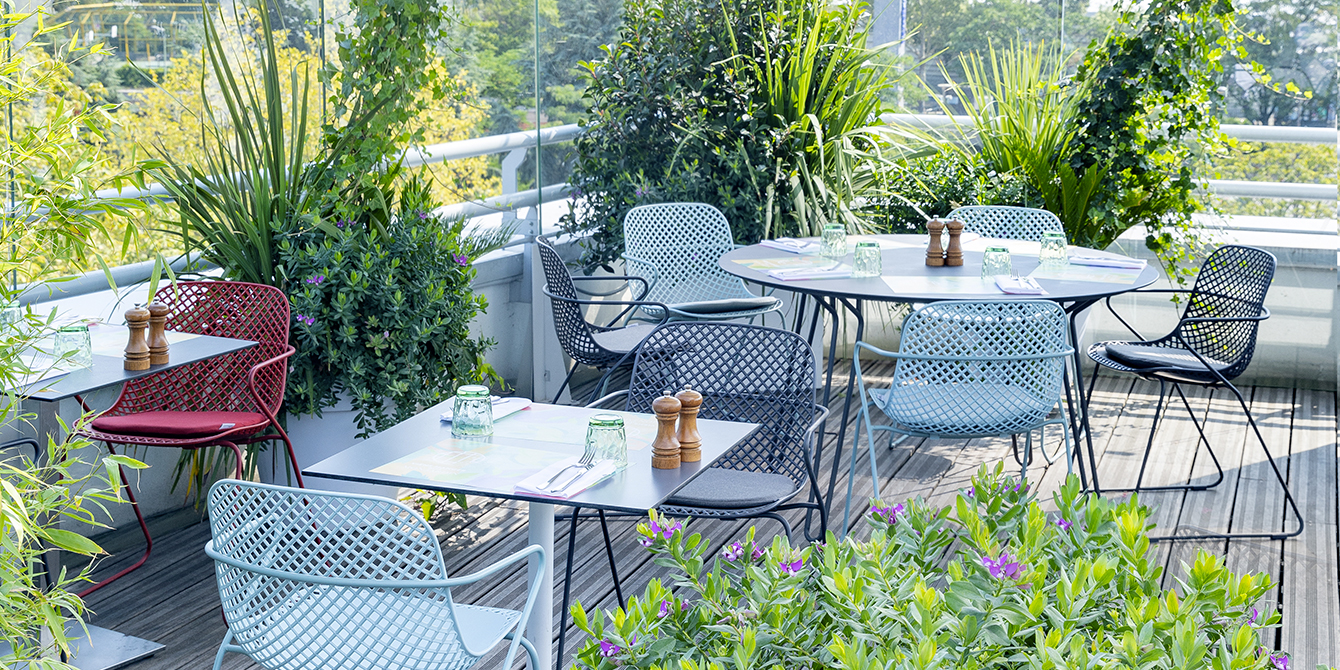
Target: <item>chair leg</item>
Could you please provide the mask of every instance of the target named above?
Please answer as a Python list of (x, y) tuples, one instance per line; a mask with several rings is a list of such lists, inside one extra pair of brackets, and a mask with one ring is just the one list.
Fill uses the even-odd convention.
[(298, 488), (305, 488), (305, 484), (301, 472), (301, 468), (299, 464), (291, 441), (285, 430), (276, 422), (272, 424), (278, 432), (281, 440), (285, 447), (294, 478)]
[(1203, 444), (1217, 470), (1217, 477), (1213, 482), (1206, 484), (1189, 484), (1150, 486), (1142, 486), (1142, 480), (1160, 419), (1162, 414), (1164, 395), (1166, 384), (1160, 380), (1160, 397), (1156, 410), (1154, 424), (1151, 428), (1147, 445), (1136, 487), (1132, 488), (1112, 488), (1104, 487), (1104, 492), (1149, 492), (1172, 491), (1201, 491), (1213, 488), (1223, 481), (1224, 475), (1221, 465), (1204, 431), (1204, 426), (1196, 416), (1179, 383), (1172, 382), (1172, 390), (1177, 394), (1198, 432), (1199, 444)]
[(579, 363), (574, 360), (561, 385), (557, 392), (553, 397), (552, 401), (554, 404), (558, 404), (564, 391), (568, 388), (569, 384), (579, 365)]
[[(124, 469), (118, 466), (122, 483), (146, 542), (146, 547), (141, 557), (133, 564), (123, 569), (110, 577), (92, 585), (87, 588), (76, 593), (77, 597), (84, 598), (144, 565), (149, 557), (153, 547), (153, 540)], [(113, 445), (109, 443), (107, 447), (110, 453), (115, 456), (116, 452)]]
[(609, 563), (614, 586), (618, 603), (621, 608), (625, 607), (625, 600), (622, 591), (615, 557), (612, 548), (612, 543), (607, 523), (606, 515), (604, 510), (597, 510), (600, 521), (607, 557)]
[(1204, 432), (1202, 423), (1197, 418), (1179, 383), (1174, 383), (1173, 388), (1180, 398), (1198, 433), (1200, 443), (1204, 445), (1207, 452), (1216, 468), (1217, 476), (1214, 482), (1201, 485), (1189, 485), (1186, 490), (1206, 490), (1214, 487), (1223, 481), (1224, 477), (1223, 469), (1211, 445)]
[(1136, 483), (1133, 488), (1106, 487), (1102, 488), (1105, 493), (1138, 492), (1143, 491), (1176, 490), (1183, 490), (1183, 487), (1142, 487), (1143, 478), (1152, 449), (1162, 411), (1166, 393), (1166, 382), (1159, 380), (1159, 396), (1156, 404), (1152, 427), (1151, 426)]
[(759, 516), (773, 519), (777, 521), (781, 524), (786, 535), (789, 543), (792, 539), (792, 527), (782, 516), (774, 512), (769, 512), (759, 515)]

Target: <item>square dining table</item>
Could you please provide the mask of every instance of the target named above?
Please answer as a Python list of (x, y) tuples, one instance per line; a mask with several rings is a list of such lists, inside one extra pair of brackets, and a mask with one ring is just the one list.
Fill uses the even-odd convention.
[[(546, 560), (530, 562), (529, 576), (542, 584), (525, 634), (537, 648), (541, 668), (553, 667), (553, 558), (555, 505), (639, 514), (659, 507), (718, 459), (757, 430), (759, 424), (698, 419), (702, 441), (702, 460), (672, 469), (652, 469), (650, 447), (658, 424), (655, 415), (580, 407), (539, 404), (497, 420), (491, 438), (454, 438), (449, 424), (439, 417), (449, 407), (450, 399), (303, 470), (304, 478), (325, 478), (528, 502), (528, 535), (530, 543), (544, 547)], [(549, 497), (515, 490), (516, 483), (558, 461), (583, 454), (587, 421), (595, 414), (615, 414), (624, 418), (628, 447), (628, 467), (595, 485), (568, 498)], [(309, 480), (307, 485), (319, 488), (319, 483)]]
[[(24, 400), (25, 410), (36, 414), (36, 436), (40, 452), (34, 456), (40, 461), (45, 458), (47, 441), (63, 439), (58, 412), (62, 401), (171, 369), (257, 346), (253, 341), (186, 333), (168, 332), (170, 362), (139, 371), (125, 371), (122, 351), (128, 342), (128, 329), (123, 326), (96, 323), (89, 326), (93, 354), (91, 366), (74, 368), (64, 373), (50, 374), (17, 388), (14, 392)], [(76, 626), (72, 632), (72, 653), (68, 662), (80, 670), (110, 670), (149, 656), (164, 648), (162, 644), (129, 636), (96, 626), (87, 625), (87, 635)], [(59, 554), (53, 550), (44, 557), (44, 570), (49, 574), (59, 573)]]

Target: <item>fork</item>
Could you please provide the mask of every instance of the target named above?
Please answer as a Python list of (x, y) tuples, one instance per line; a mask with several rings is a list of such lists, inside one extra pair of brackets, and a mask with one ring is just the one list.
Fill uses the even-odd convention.
[(570, 465), (562, 469), (541, 486), (539, 488), (543, 490), (554, 492), (561, 489), (555, 489), (551, 487), (557, 480), (570, 470), (574, 468), (581, 468), (582, 472), (578, 473), (577, 477), (565, 483), (565, 487), (591, 467), (596, 456), (594, 444), (588, 443), (585, 447), (584, 453), (576, 464)]

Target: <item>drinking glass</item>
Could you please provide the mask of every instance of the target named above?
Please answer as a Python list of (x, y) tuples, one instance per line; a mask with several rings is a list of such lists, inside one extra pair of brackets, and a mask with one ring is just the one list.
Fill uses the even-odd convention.
[(999, 246), (987, 247), (983, 256), (982, 279), (992, 279), (997, 276), (1002, 275), (1008, 276), (1012, 275), (1012, 265), (1009, 249)]
[(1046, 232), (1041, 239), (1039, 254), (1040, 266), (1044, 268), (1054, 268), (1065, 267), (1068, 263), (1067, 247), (1068, 243), (1065, 234), (1061, 232)]
[(595, 454), (596, 462), (607, 460), (614, 462), (616, 466), (616, 472), (625, 469), (628, 464), (626, 435), (623, 419), (619, 416), (611, 414), (597, 414), (589, 419), (585, 446)]
[(820, 255), (832, 259), (839, 259), (845, 256), (846, 252), (846, 234), (845, 227), (839, 224), (830, 224), (825, 227), (822, 234)]
[(454, 401), (452, 421), (452, 436), (457, 437), (486, 437), (493, 435), (493, 420), (492, 401), (488, 387), (480, 385), (467, 385), (459, 388)]
[(856, 244), (853, 277), (876, 277), (882, 275), (882, 256), (879, 242), (863, 241)]
[(56, 358), (85, 367), (92, 366), (91, 338), (87, 325), (71, 325), (60, 328), (55, 335), (55, 349), (53, 353)]
[(9, 304), (0, 309), (0, 331), (18, 325), (23, 319), (22, 308), (16, 304)]

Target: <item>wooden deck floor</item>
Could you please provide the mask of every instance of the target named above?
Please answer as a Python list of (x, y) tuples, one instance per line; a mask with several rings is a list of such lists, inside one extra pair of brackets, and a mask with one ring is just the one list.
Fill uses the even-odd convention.
[[(1292, 654), (1295, 669), (1340, 663), (1340, 563), (1337, 559), (1337, 433), (1335, 394), (1321, 391), (1249, 387), (1243, 389), (1305, 515), (1308, 527), (1300, 537), (1284, 541), (1173, 543), (1155, 545), (1168, 568), (1164, 576), (1170, 586), (1182, 572), (1180, 565), (1200, 547), (1226, 556), (1233, 570), (1268, 572), (1279, 585), (1270, 598), (1283, 612), (1283, 624), (1266, 641)], [(90, 598), (94, 624), (166, 644), (159, 654), (131, 666), (135, 670), (208, 669), (224, 630), (211, 563), (201, 551), (209, 532), (203, 523), (160, 538), (148, 565)], [(1188, 397), (1193, 410), (1206, 421), (1226, 478), (1216, 489), (1192, 493), (1149, 493), (1143, 499), (1157, 508), (1156, 521), (1164, 532), (1269, 530), (1287, 524), (1281, 492), (1234, 399), (1225, 393), (1198, 392)], [(947, 504), (980, 464), (1009, 458), (1009, 439), (908, 441), (893, 449), (879, 449), (881, 488), (886, 501), (922, 496), (934, 503)], [(1093, 427), (1102, 483), (1107, 487), (1133, 484), (1152, 416), (1156, 386), (1124, 376), (1101, 376), (1094, 396)], [(525, 505), (474, 499), (468, 511), (454, 514), (437, 524), (450, 571), (458, 575), (475, 570), (525, 545)], [(1194, 428), (1179, 404), (1161, 426), (1145, 483), (1150, 485), (1210, 481), (1215, 469), (1203, 449), (1198, 449)], [(586, 521), (579, 526), (573, 592), (584, 605), (613, 608), (615, 597), (598, 529)], [(626, 593), (639, 593), (649, 580), (664, 573), (635, 542), (634, 519), (612, 521), (617, 559)], [(524, 568), (456, 595), (461, 601), (517, 608), (524, 598), (525, 574)], [(742, 535), (745, 522), (697, 521), (691, 526), (720, 546)], [(1049, 494), (1066, 476), (1061, 460), (1049, 467), (1040, 463), (1029, 472), (1029, 479)], [(566, 555), (567, 524), (559, 523), (555, 561), (560, 570)], [(858, 471), (855, 482), (858, 500), (871, 492), (870, 477)], [(106, 560), (99, 571), (108, 575), (133, 556)], [(233, 655), (224, 665), (228, 668), (255, 667), (244, 657)], [(831, 432), (825, 450), (825, 484), (836, 438)], [(757, 524), (762, 535), (777, 533), (780, 525), (764, 519)], [(583, 642), (580, 631), (569, 629), (568, 654)], [(842, 498), (831, 505), (840, 524)], [(845, 463), (837, 491), (846, 491)], [(865, 528), (859, 516), (852, 527)], [(840, 412), (841, 397), (831, 403)]]

